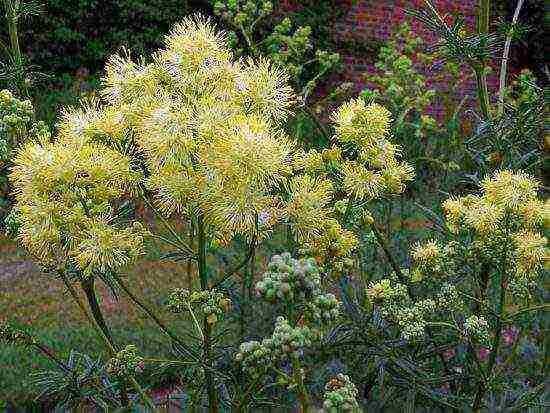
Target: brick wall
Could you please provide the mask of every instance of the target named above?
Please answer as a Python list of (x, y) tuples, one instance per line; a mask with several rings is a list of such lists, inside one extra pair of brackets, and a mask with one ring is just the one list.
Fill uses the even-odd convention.
[[(423, 24), (405, 14), (405, 9), (419, 9), (424, 4), (423, 0), (355, 0), (344, 0), (340, 2), (346, 10), (343, 16), (334, 24), (334, 35), (337, 43), (347, 44), (352, 43), (357, 44), (379, 42), (387, 39), (392, 35), (393, 31), (406, 21), (410, 24), (414, 34), (421, 36), (428, 44), (433, 44), (436, 40), (433, 34), (426, 29)], [(356, 86), (356, 94), (365, 87), (364, 74), (375, 71), (373, 64), (376, 55), (363, 53), (359, 54), (355, 53), (352, 47), (341, 53), (344, 62), (345, 72), (338, 80), (352, 81)], [(470, 29), (474, 29), (475, 23), (475, 6), (476, 0), (433, 0), (438, 10), (450, 18), (454, 15), (460, 15)], [(450, 91), (455, 95), (457, 101), (461, 100), (465, 95), (468, 99), (467, 103), (475, 104), (475, 81), (466, 67), (458, 89), (455, 81), (443, 82), (433, 85), (437, 89), (445, 92)], [(488, 78), (489, 88), (496, 91), (498, 84), (498, 70), (494, 70)], [(300, 7), (300, 1), (294, 0), (285, 0), (285, 6), (294, 11)], [(445, 109), (439, 105), (431, 109), (433, 114), (441, 118)]]

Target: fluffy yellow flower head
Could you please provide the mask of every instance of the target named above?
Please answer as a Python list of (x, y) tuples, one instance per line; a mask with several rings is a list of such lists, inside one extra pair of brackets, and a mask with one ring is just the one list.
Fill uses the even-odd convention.
[(491, 177), (484, 180), (482, 184), (486, 199), (492, 203), (501, 205), (508, 209), (517, 210), (532, 200), (536, 199), (540, 184), (537, 180), (522, 172), (514, 172), (506, 170), (497, 172)]
[(333, 114), (332, 119), (335, 124), (336, 136), (339, 142), (352, 144), (359, 148), (367, 148), (375, 145), (379, 139), (388, 136), (390, 132), (391, 114), (387, 109), (380, 105), (375, 103), (368, 104), (361, 98), (353, 99), (343, 105)]
[(482, 184), (483, 193), (480, 197), (471, 195), (460, 198), (449, 198), (442, 205), (449, 228), (454, 232), (458, 232), (460, 228), (471, 228), (481, 235), (488, 235), (500, 230), (508, 221), (512, 220), (522, 227), (530, 228), (543, 225), (548, 215), (548, 205), (537, 198), (537, 192), (540, 186), (537, 180), (522, 172), (502, 171), (496, 173), (491, 177), (487, 177)]
[(517, 275), (519, 277), (529, 278), (534, 271), (543, 267), (544, 263), (550, 259), (547, 246), (548, 240), (540, 234), (528, 231), (523, 231), (515, 234), (514, 239), (516, 242), (516, 248), (514, 253)]
[(298, 237), (299, 242), (306, 242), (320, 237), (323, 233), (323, 224), (329, 217), (330, 211), (327, 205), (331, 202), (333, 193), (333, 185), (330, 180), (322, 179), (316, 179), (307, 175), (295, 177), (291, 182), (290, 187), (291, 198), (288, 204), (288, 216), (289, 220), (293, 225)]
[(432, 240), (423, 244), (417, 243), (413, 249), (412, 254), (412, 258), (416, 261), (421, 264), (429, 264), (433, 263), (440, 257), (441, 253), (440, 248), (436, 241)]
[[(87, 274), (97, 271), (114, 270), (133, 261), (141, 252), (142, 237), (136, 237), (136, 231), (109, 225), (117, 202), (135, 189), (141, 179), (141, 174), (133, 170), (130, 158), (106, 146), (96, 143), (65, 143), (62, 137), (57, 143), (29, 144), (21, 148), (15, 159), (10, 178), (14, 185), (17, 202), (14, 209), (20, 225), (19, 237), (29, 252), (48, 265), (64, 265), (69, 258), (76, 258), (76, 264)], [(98, 221), (104, 222), (102, 229), (113, 236), (112, 240), (97, 236)]]
[[(107, 67), (104, 95), (110, 104), (109, 108), (118, 108), (131, 125), (137, 148), (144, 155), (148, 178), (145, 186), (154, 193), (157, 203), (166, 214), (177, 212), (189, 215), (202, 215), (213, 237), (227, 241), (237, 234), (249, 235), (258, 229), (257, 216), (277, 217), (274, 207), (279, 201), (271, 196), (273, 189), (286, 180), (291, 172), (291, 157), (293, 146), (282, 130), (282, 122), (286, 117), (294, 99), (286, 74), (265, 60), (241, 62), (234, 59), (223, 33), (218, 33), (210, 21), (195, 16), (180, 23), (165, 39), (165, 47), (155, 54), (152, 64), (134, 63), (128, 56), (112, 58)], [(261, 221), (272, 226), (276, 220), (269, 219)]]
[(287, 75), (266, 60), (242, 62), (234, 59), (223, 34), (216, 31), (210, 21), (200, 18), (185, 19), (165, 38), (165, 47), (154, 55), (150, 63), (132, 60), (127, 53), (110, 59), (107, 65), (102, 94), (107, 104), (103, 106), (93, 101), (77, 109), (69, 109), (62, 114), (58, 136), (53, 143), (27, 145), (19, 152), (11, 176), (18, 201), (17, 210), (22, 224), (20, 236), (27, 247), (45, 260), (61, 261), (70, 257), (86, 274), (128, 264), (141, 253), (142, 237), (137, 230), (113, 224), (118, 202), (124, 197), (131, 195), (143, 184), (153, 192), (157, 202), (167, 214), (178, 212), (202, 216), (209, 227), (211, 237), (227, 243), (237, 234), (251, 235), (260, 229), (268, 231), (280, 217), (284, 208), (274, 193), (290, 176), (293, 147), (283, 131), (282, 124), (294, 100)]
[(335, 124), (335, 140), (350, 152), (357, 154), (352, 159), (344, 162), (341, 168), (341, 172), (343, 176), (343, 189), (355, 198), (362, 199), (371, 199), (379, 197), (385, 194), (401, 194), (405, 189), (406, 182), (412, 181), (414, 177), (414, 170), (410, 165), (399, 160), (400, 148), (390, 141), (391, 113), (383, 107), (375, 103), (366, 104), (363, 99), (359, 98), (343, 104), (333, 115), (332, 119)]
[(353, 161), (346, 161), (342, 167), (342, 173), (344, 177), (343, 184), (345, 190), (360, 199), (373, 199), (378, 197), (383, 188), (383, 184), (382, 175), (378, 172), (370, 170), (358, 163)]

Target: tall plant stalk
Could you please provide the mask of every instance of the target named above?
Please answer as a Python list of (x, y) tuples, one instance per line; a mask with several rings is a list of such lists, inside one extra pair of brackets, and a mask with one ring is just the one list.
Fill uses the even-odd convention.
[[(206, 315), (203, 319), (203, 355), (205, 367), (204, 369), (208, 398), (208, 412), (218, 412), (218, 404), (216, 391), (214, 383), (214, 379), (211, 370), (211, 360), (212, 356), (211, 341), (211, 326), (207, 319)], [(204, 221), (202, 216), (199, 216), (197, 228), (198, 236), (198, 265), (200, 282), (202, 290), (208, 290), (207, 246), (207, 242)]]
[[(486, 68), (488, 67), (484, 61), (475, 65), (474, 70), (476, 81), (477, 91), (480, 107), (485, 119), (490, 119), (490, 103), (488, 89)], [(488, 35), (489, 31), (491, 7), (490, 6), (490, 0), (478, 0), (477, 9), (477, 31), (479, 35)]]
[[(479, 384), (478, 392), (475, 397), (474, 402), (472, 407), (474, 412), (478, 412), (481, 408), (482, 403), (488, 387), (488, 382), (491, 378), (495, 364), (498, 355), (501, 342), (503, 324), (506, 314), (506, 303), (507, 271), (508, 248), (505, 248), (502, 255), (501, 267), (499, 272), (500, 278), (500, 289), (498, 303), (498, 316), (496, 319), (496, 327), (486, 372)], [(509, 219), (507, 216), (506, 221), (506, 239), (509, 239)]]
[(489, 119), (490, 115), (490, 109), (488, 89), (487, 83), (486, 72), (485, 73), (486, 67), (485, 65), (476, 65), (474, 71), (476, 82), (476, 86), (479, 104), (480, 104), (480, 108), (485, 119)]
[(18, 22), (19, 24), (19, 10), (20, 4), (19, 0), (3, 0), (3, 4), (7, 23), (8, 35), (10, 43), (10, 47), (5, 50), (12, 62), (13, 67), (15, 71), (16, 80), (18, 92), (24, 95), (28, 98), (29, 94), (28, 88), (25, 82), (24, 75), (24, 64), (19, 39)]
[[(512, 41), (513, 33), (513, 28), (511, 28), (507, 34), (501, 64), (499, 84), (499, 94), (498, 113), (502, 114), (504, 107), (504, 98), (506, 85), (507, 71), (510, 50)], [(519, 14), (524, 3), (524, 0), (518, 0), (514, 13), (512, 21), (512, 26), (516, 24), (519, 18)]]

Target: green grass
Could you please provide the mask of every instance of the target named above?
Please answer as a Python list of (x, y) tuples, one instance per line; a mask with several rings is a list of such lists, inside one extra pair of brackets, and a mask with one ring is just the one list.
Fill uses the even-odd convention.
[[(60, 356), (66, 358), (72, 349), (95, 356), (104, 354), (104, 345), (66, 292), (62, 281), (42, 273), (25, 255), (23, 251), (4, 239), (0, 239), (0, 318), (12, 321), (37, 337)], [(115, 341), (120, 345), (134, 343), (144, 355), (167, 356), (170, 348), (166, 340), (153, 323), (146, 319), (123, 297), (116, 298), (101, 284), (99, 290), (102, 308), (112, 330)], [(29, 376), (37, 371), (54, 367), (50, 361), (33, 351), (11, 345), (0, 345), (0, 410), (3, 402), (12, 405), (28, 407), (38, 392), (29, 383)], [(127, 282), (135, 293), (158, 310), (162, 305), (169, 292), (175, 288), (189, 286), (183, 265), (145, 260), (128, 271)], [(164, 311), (159, 314), (173, 326), (174, 317)]]

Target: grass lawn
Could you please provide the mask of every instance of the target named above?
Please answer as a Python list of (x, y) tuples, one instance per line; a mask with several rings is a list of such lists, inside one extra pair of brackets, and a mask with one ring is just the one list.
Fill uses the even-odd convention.
[[(65, 358), (72, 349), (92, 355), (97, 355), (103, 352), (103, 344), (66, 291), (62, 281), (42, 273), (25, 255), (23, 251), (5, 239), (0, 238), (0, 320), (8, 319), (18, 324), (41, 339), (44, 343)], [(135, 344), (144, 354), (167, 355), (171, 349), (164, 337), (152, 323), (141, 317), (134, 307), (128, 303), (124, 297), (116, 298), (100, 284), (99, 289), (102, 309), (112, 329), (116, 342), (122, 344)], [(18, 347), (1, 345), (0, 350), (0, 411), (2, 404), (24, 405), (28, 403), (36, 396), (36, 390), (28, 384), (30, 375), (40, 369), (53, 367), (50, 361), (35, 352)], [(163, 304), (167, 294), (175, 288), (188, 287), (186, 274), (183, 264), (145, 260), (128, 271), (127, 280), (136, 295), (143, 297), (149, 305), (157, 309)], [(161, 316), (168, 320), (171, 316), (167, 312), (160, 312)]]

